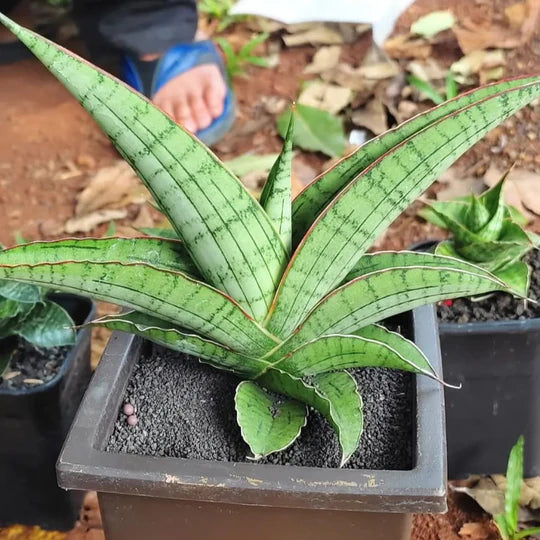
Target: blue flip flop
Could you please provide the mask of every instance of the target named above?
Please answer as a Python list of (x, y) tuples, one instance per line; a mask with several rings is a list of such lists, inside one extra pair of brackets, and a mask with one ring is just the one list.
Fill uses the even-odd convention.
[[(223, 77), (226, 81), (225, 67), (214, 43), (208, 40), (179, 44), (169, 48), (160, 59), (155, 61), (143, 61), (127, 54), (123, 56), (121, 67), (121, 79), (138, 91), (150, 98), (166, 83), (173, 78), (197, 66), (205, 64), (215, 64), (219, 67)], [(231, 88), (227, 85), (227, 91), (223, 111), (219, 117), (213, 120), (210, 126), (195, 133), (200, 140), (209, 146), (221, 139), (232, 127), (235, 117), (235, 104)]]

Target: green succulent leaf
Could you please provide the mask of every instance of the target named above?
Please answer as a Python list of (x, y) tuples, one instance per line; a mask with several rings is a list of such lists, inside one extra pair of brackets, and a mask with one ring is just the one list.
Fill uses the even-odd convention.
[(48, 348), (59, 346), (73, 345), (75, 343), (76, 335), (73, 322), (67, 311), (59, 305), (54, 302), (47, 300), (43, 302), (37, 303), (27, 316), (15, 326), (14, 333), (38, 347)]
[(363, 427), (362, 401), (358, 391), (356, 382), (350, 374), (344, 371), (322, 374), (304, 379), (294, 377), (278, 369), (270, 369), (257, 379), (260, 384), (274, 391), (283, 393), (314, 408), (322, 414), (334, 429), (338, 437), (342, 452), (341, 467), (348, 461), (358, 446)]
[(290, 374), (299, 377), (311, 376), (338, 370), (365, 367), (376, 367), (396, 369), (423, 374), (440, 381), (439, 376), (433, 369), (428, 360), (423, 353), (416, 345), (399, 334), (378, 325), (369, 325), (350, 335), (332, 335), (320, 337), (301, 346), (273, 364), (277, 368)]
[(51, 285), (62, 291), (87, 294), (97, 299), (117, 303), (182, 326), (245, 354), (265, 354), (276, 342), (232, 300), (223, 293), (182, 273), (156, 268), (144, 263), (92, 262), (86, 261), (44, 262), (33, 265), (27, 262), (29, 255), (23, 252), (17, 257), (10, 257), (7, 266), (5, 259), (10, 250), (0, 253), (0, 278), (10, 279), (42, 285)]
[(437, 90), (432, 84), (414, 75), (411, 74), (407, 76), (407, 83), (413, 86), (427, 98), (436, 104), (440, 104), (444, 102), (444, 99)]
[(270, 394), (253, 381), (243, 381), (238, 385), (235, 396), (235, 406), (237, 414), (237, 421), (240, 427), (242, 436), (253, 454), (254, 459), (259, 459), (274, 452), (280, 451), (290, 446), (299, 435), (307, 420), (307, 409), (305, 405), (296, 400)]
[(0, 19), (45, 65), (81, 103), (99, 124), (148, 188), (182, 240), (201, 274), (214, 286), (224, 291), (237, 301), (246, 311), (257, 319), (263, 319), (267, 312), (287, 258), (287, 253), (265, 212), (234, 175), (202, 144), (144, 98), (124, 84), (42, 37), (21, 27), (1, 14)]
[(295, 115), (295, 129), (293, 137), (293, 144), (305, 150), (314, 151), (319, 151), (331, 157), (339, 156), (343, 154), (346, 142), (342, 120), (326, 111), (313, 107), (300, 104), (296, 104), (295, 108), (286, 111), (277, 119), (277, 128), (280, 135), (285, 138), (290, 122), (291, 110), (294, 117)]
[[(73, 238), (64, 240), (35, 242), (14, 247), (0, 253), (1, 264), (20, 264), (23, 260), (25, 264), (37, 264), (41, 262), (57, 263), (67, 261), (110, 262), (116, 262), (124, 264), (137, 263), (144, 263), (159, 268), (183, 273), (192, 277), (199, 278), (199, 273), (181, 241), (162, 238), (85, 238), (81, 239)], [(34, 287), (30, 285), (8, 282), (23, 287)]]
[(222, 345), (203, 338), (180, 328), (175, 327), (169, 322), (137, 312), (132, 311), (115, 315), (109, 315), (92, 321), (88, 325), (105, 327), (114, 330), (129, 332), (140, 336), (153, 342), (179, 352), (198, 357), (203, 361), (217, 368), (226, 370), (250, 378), (255, 376), (268, 367), (268, 362), (240, 354)]
[(291, 215), (291, 174), (292, 144), (294, 132), (294, 114), (291, 114), (290, 119), (282, 151), (271, 170), (260, 197), (260, 202), (263, 207), (278, 231), (285, 247), (290, 253), (292, 240), (291, 236), (292, 232)]
[(356, 177), (327, 207), (319, 216), (294, 253), (281, 281), (266, 325), (272, 333), (281, 337), (288, 335), (326, 294), (342, 281), (377, 236), (417, 197), (455, 160), (492, 128), (540, 95), (540, 79), (535, 83), (527, 84), (487, 98), (455, 112), (428, 126), (391, 150)]
[(480, 102), (486, 98), (532, 83), (538, 83), (538, 77), (522, 77), (492, 84), (461, 95), (436, 107), (425, 113), (417, 116), (369, 141), (319, 176), (310, 184), (294, 199), (292, 207), (293, 215), (293, 248), (297, 245), (311, 226), (314, 220), (333, 199), (336, 195), (360, 174), (364, 170), (387, 152), (404, 141), (412, 135), (433, 124), (449, 114), (454, 113), (472, 104)]
[[(38, 287), (27, 284), (4, 280), (0, 280), (0, 297), (22, 303), (34, 304), (42, 300), (42, 292)], [(0, 252), (1, 255), (5, 252)]]
[(519, 293), (522, 296), (526, 298), (530, 283), (531, 268), (524, 262), (518, 260), (503, 266), (503, 267), (493, 272), (499, 279), (509, 285), (511, 289)]
[(518, 521), (519, 501), (521, 493), (521, 486), (523, 478), (523, 451), (524, 441), (523, 436), (520, 436), (517, 442), (511, 450), (509, 457), (506, 476), (505, 504), (504, 513), (494, 516), (495, 520), (501, 531), (501, 535), (511, 539), (515, 538), (515, 534), (518, 530)]
[[(475, 195), (471, 195), (470, 199), (470, 203), (465, 214), (465, 224), (472, 232), (477, 233), (485, 227), (490, 220), (490, 212)], [(488, 239), (496, 239), (498, 235), (498, 231), (493, 237)]]
[(419, 210), (418, 215), (427, 221), (444, 230), (448, 230), (448, 224), (446, 220), (443, 216), (447, 216), (454, 221), (461, 222), (465, 219), (465, 214), (467, 210), (467, 202), (465, 198), (461, 199), (448, 201), (430, 201), (426, 203), (426, 206)]
[(502, 282), (482, 269), (471, 265), (471, 271), (465, 271), (448, 259), (446, 266), (437, 267), (419, 266), (404, 266), (389, 268), (373, 272), (355, 279), (333, 291), (314, 308), (291, 339), (293, 344), (302, 343), (327, 334), (350, 334), (368, 325), (409, 309), (441, 300), (467, 296), (473, 296), (497, 290), (505, 290), (507, 286)]

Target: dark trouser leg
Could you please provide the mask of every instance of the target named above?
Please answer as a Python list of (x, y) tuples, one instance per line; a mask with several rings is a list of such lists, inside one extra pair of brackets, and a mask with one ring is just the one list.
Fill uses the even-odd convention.
[(196, 0), (74, 0), (74, 16), (85, 42), (92, 53), (102, 50), (104, 45), (138, 56), (146, 54), (160, 53), (178, 43), (193, 41), (197, 27), (197, 19)]

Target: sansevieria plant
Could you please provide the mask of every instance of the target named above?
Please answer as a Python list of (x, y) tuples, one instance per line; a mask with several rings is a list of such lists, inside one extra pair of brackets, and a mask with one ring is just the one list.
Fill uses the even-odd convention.
[(539, 244), (539, 236), (522, 228), (525, 219), (517, 209), (505, 204), (503, 197), (503, 186), (508, 173), (494, 186), (478, 196), (472, 194), (466, 197), (448, 201), (433, 201), (419, 212), (423, 218), (438, 226), (451, 232), (451, 238), (438, 244), (435, 250), (435, 254), (446, 255), (462, 259), (478, 265), (490, 271), (525, 296), (529, 287), (530, 268), (522, 259), (531, 250)]
[(356, 450), (362, 431), (362, 401), (348, 368), (375, 366), (405, 370), (439, 379), (424, 355), (412, 342), (376, 323), (387, 317), (436, 300), (510, 289), (505, 282), (478, 266), (450, 257), (422, 253), (388, 252), (365, 254), (373, 241), (446, 167), (494, 126), (540, 95), (540, 77), (524, 77), (488, 86), (449, 101), (370, 141), (318, 177), (291, 204), (290, 167), (294, 113), (282, 152), (272, 170), (258, 203), (235, 177), (208, 149), (143, 98), (116, 80), (50, 42), (2, 17), (3, 21), (65, 85), (95, 119), (144, 182), (178, 235), (179, 240), (151, 237), (131, 239), (71, 239), (27, 244), (0, 252), (0, 278), (86, 293), (96, 298), (121, 304), (134, 311), (100, 319), (93, 323), (134, 333), (171, 348), (194, 356), (218, 368), (233, 371), (240, 379), (235, 398), (238, 422), (244, 438), (256, 458), (285, 448), (295, 440), (305, 423), (309, 406), (321, 412), (335, 429), (342, 449), (342, 465)]

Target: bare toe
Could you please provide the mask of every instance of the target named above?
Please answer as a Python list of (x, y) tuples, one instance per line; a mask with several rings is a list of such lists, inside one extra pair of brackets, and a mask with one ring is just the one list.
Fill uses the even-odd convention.
[(190, 100), (189, 102), (191, 110), (191, 113), (197, 125), (197, 129), (201, 130), (207, 127), (211, 124), (212, 120), (212, 116), (209, 111), (206, 104), (201, 95), (197, 93), (190, 96)]

